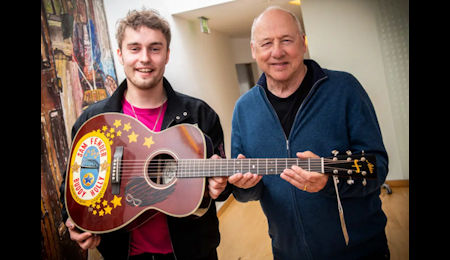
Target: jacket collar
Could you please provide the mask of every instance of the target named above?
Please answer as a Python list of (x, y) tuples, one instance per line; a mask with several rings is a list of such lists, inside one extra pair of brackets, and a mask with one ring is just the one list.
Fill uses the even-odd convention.
[[(190, 116), (190, 112), (186, 109), (181, 100), (178, 92), (174, 91), (167, 79), (163, 76), (163, 86), (166, 92), (168, 100), (168, 104), (162, 124), (162, 128), (165, 129), (174, 122), (179, 123), (185, 119)], [(127, 85), (127, 80), (125, 79), (114, 92), (109, 99), (105, 105), (105, 112), (122, 112), (122, 102)]]
[(167, 79), (164, 76), (163, 81), (163, 86), (165, 89), (168, 100), (168, 104), (167, 107), (162, 124), (162, 128), (164, 129), (174, 124), (180, 123), (187, 118), (190, 117), (190, 113), (185, 106), (178, 92), (174, 91)]

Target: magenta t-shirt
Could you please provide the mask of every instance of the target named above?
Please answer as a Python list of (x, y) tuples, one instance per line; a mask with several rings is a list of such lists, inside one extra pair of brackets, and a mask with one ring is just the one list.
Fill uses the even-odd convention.
[[(131, 231), (131, 250), (130, 255), (136, 255), (144, 253), (152, 253), (167, 254), (173, 252), (170, 238), (168, 230), (166, 215), (162, 213), (158, 213), (145, 223)], [(150, 109), (143, 109), (134, 107), (134, 112), (130, 103), (124, 98), (122, 105), (123, 113), (136, 118), (150, 129), (158, 133), (161, 129), (162, 123), (167, 106), (167, 100), (162, 106), (161, 114), (155, 127), (156, 121), (160, 112), (161, 107)]]

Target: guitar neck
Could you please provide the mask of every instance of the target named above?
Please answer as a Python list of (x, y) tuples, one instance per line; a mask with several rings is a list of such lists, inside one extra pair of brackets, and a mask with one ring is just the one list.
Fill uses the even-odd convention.
[(257, 159), (231, 159), (205, 160), (199, 159), (185, 160), (179, 160), (177, 170), (176, 177), (183, 178), (209, 177), (226, 176), (230, 176), (236, 173), (243, 173), (250, 172), (259, 175), (268, 175), (281, 174), (283, 170), (289, 168), (293, 165), (297, 165), (306, 170), (315, 172), (324, 173), (324, 158), (310, 158), (306, 159), (290, 158), (259, 158)]

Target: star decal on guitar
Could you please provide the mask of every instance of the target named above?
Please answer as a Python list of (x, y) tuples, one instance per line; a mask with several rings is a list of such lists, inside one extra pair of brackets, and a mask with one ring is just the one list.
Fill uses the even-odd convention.
[(113, 208), (111, 208), (108, 204), (108, 206), (104, 208), (105, 212), (105, 214), (110, 214), (111, 216), (111, 212)]
[(107, 164), (109, 163), (105, 161), (105, 162), (101, 164), (101, 168), (102, 172), (103, 170), (107, 170), (107, 168), (111, 165)]
[(128, 132), (131, 128), (131, 124), (129, 123), (128, 123), (124, 125), (123, 130)]
[(112, 201), (111, 202), (114, 206), (115, 209), (117, 206), (122, 206), (121, 201), (122, 197), (117, 197), (115, 194), (114, 197)]
[(71, 167), (72, 167), (72, 171), (74, 172), (78, 172), (81, 166), (75, 162)]
[(108, 215), (106, 214), (112, 215), (113, 213), (113, 209), (114, 209), (119, 206), (122, 206), (121, 201), (122, 197), (117, 197), (115, 194), (113, 200), (109, 201), (100, 199), (99, 201), (93, 202), (93, 203), (89, 205), (89, 212), (96, 216), (102, 217)]
[(150, 138), (144, 137), (145, 141), (143, 145), (148, 147), (149, 149), (153, 143), (154, 145), (153, 136), (148, 137)]
[(132, 134), (128, 135), (129, 141), (129, 143), (136, 142), (137, 142), (137, 137), (140, 136), (133, 131)]
[(121, 120), (115, 120), (114, 124), (113, 125), (117, 128), (122, 125)]

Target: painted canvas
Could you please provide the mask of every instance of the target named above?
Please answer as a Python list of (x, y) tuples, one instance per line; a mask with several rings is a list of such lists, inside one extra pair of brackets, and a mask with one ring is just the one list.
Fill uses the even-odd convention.
[(71, 142), (71, 130), (75, 121), (86, 107), (111, 95), (117, 87), (117, 80), (110, 43), (103, 3), (103, 0), (41, 0), (41, 259), (87, 259), (87, 253), (71, 240), (63, 221), (62, 214), (63, 209), (60, 200), (63, 194), (60, 188), (67, 165), (67, 159)]
[(87, 106), (111, 95), (117, 87), (117, 80), (110, 43), (104, 8), (102, 0), (43, 0), (44, 7), (49, 29), (49, 34), (54, 57), (57, 75), (61, 82), (61, 98), (66, 124), (66, 129), (70, 129), (76, 119)]

